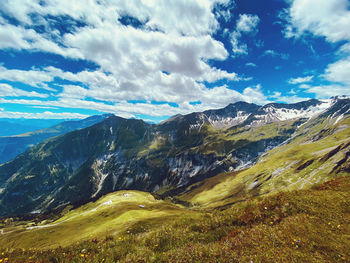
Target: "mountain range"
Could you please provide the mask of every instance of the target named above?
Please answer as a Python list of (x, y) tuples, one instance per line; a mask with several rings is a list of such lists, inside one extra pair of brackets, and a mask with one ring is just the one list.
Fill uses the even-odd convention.
[[(159, 124), (149, 124), (139, 120), (111, 116), (94, 125), (51, 138), (29, 149), (14, 159), (0, 166), (0, 215), (46, 212), (72, 205), (78, 205), (94, 200), (108, 193), (122, 189), (140, 190), (159, 193), (163, 197), (177, 195), (176, 200), (200, 206), (203, 197), (195, 195), (193, 190), (202, 188), (211, 177), (221, 174), (222, 183), (227, 182), (222, 178), (231, 178), (234, 173), (233, 181), (240, 179), (239, 188), (236, 183), (232, 189), (226, 187), (228, 192), (224, 202), (216, 195), (212, 195), (212, 202), (224, 206), (231, 202), (236, 202), (243, 196), (253, 196), (284, 189), (291, 189), (292, 185), (301, 188), (311, 180), (321, 182), (333, 177), (349, 172), (349, 131), (350, 99), (346, 97), (336, 97), (328, 100), (312, 100), (291, 104), (272, 103), (262, 106), (244, 102), (238, 102), (221, 109), (174, 116)], [(298, 156), (296, 149), (301, 145), (311, 153)], [(286, 175), (297, 174), (298, 178), (291, 177)], [(339, 141), (333, 136), (338, 136)]]
[(41, 129), (43, 129), (57, 124), (63, 121), (56, 119), (18, 119), (4, 118), (0, 118), (0, 126), (1, 124), (0, 136), (11, 136), (36, 130)]
[[(29, 148), (36, 145), (41, 142), (49, 138), (64, 134), (71, 131), (88, 127), (101, 121), (108, 117), (112, 116), (112, 114), (106, 114), (100, 115), (92, 116), (82, 120), (75, 120), (65, 121), (54, 125), (47, 128), (36, 129), (19, 134), (17, 133), (22, 131), (22, 129), (17, 129), (16, 135), (6, 136), (0, 137), (0, 164), (9, 161)], [(5, 127), (8, 127), (8, 122), (6, 122)], [(9, 126), (14, 128), (17, 126)]]

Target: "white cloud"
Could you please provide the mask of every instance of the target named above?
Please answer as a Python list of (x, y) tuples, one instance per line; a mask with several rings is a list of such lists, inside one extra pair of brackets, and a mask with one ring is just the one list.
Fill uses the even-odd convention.
[[(295, 103), (303, 101), (310, 99), (309, 97), (300, 97), (296, 95), (290, 96), (283, 96), (281, 92), (275, 92), (268, 98), (273, 98), (274, 100), (278, 102), (291, 103)], [(293, 93), (293, 91), (289, 92), (292, 93)]]
[(13, 87), (9, 85), (4, 83), (0, 83), (0, 97), (16, 97), (21, 96), (30, 97), (45, 98), (49, 96), (47, 94), (43, 94), (32, 91), (30, 92), (16, 88), (13, 88)]
[(265, 50), (263, 54), (263, 56), (267, 56), (278, 57), (282, 58), (284, 60), (288, 60), (288, 59), (290, 55), (286, 53), (280, 53), (274, 50), (268, 49), (270, 50)]
[(32, 108), (43, 109), (60, 109), (56, 107), (45, 106), (28, 106)]
[(250, 34), (254, 35), (258, 32), (257, 25), (258, 25), (260, 20), (258, 16), (257, 15), (245, 14), (241, 14), (236, 22), (236, 29), (232, 32), (230, 36), (231, 38), (232, 52), (236, 55), (247, 55), (248, 53), (248, 47), (246, 43), (242, 43), (241, 38), (243, 33), (244, 34)]
[(73, 47), (78, 48), (85, 58), (99, 64), (104, 71), (111, 72), (122, 82), (124, 78), (128, 83), (129, 81), (150, 76), (157, 72), (165, 70), (171, 73), (176, 73), (195, 78), (199, 78), (211, 70), (209, 65), (204, 61), (211, 59), (224, 60), (229, 55), (222, 44), (209, 36), (200, 36), (196, 37), (188, 36), (168, 35), (161, 32), (152, 32), (140, 30), (128, 27), (115, 27), (107, 26), (100, 28), (86, 28), (75, 34), (67, 34), (65, 38), (65, 43)]
[(228, 22), (232, 20), (233, 18), (233, 12), (232, 14), (233, 7), (229, 8), (227, 7), (229, 6), (225, 5), (224, 8), (221, 8), (215, 12), (215, 16), (221, 18), (225, 20), (225, 22)]
[(350, 95), (350, 90), (349, 86), (335, 85), (328, 85), (312, 86), (305, 84), (304, 84), (299, 87), (304, 88), (307, 93), (311, 93), (315, 94), (318, 99), (326, 99), (332, 96), (346, 95)]
[(55, 90), (50, 88), (45, 85), (46, 82), (50, 82), (53, 81), (54, 77), (48, 71), (44, 70), (20, 70), (12, 69), (10, 70), (5, 68), (0, 65), (0, 79), (1, 79), (14, 82), (19, 82), (30, 85), (31, 86), (48, 90), (55, 91)]
[[(261, 104), (268, 102), (259, 85), (255, 87), (248, 87), (241, 93), (231, 89), (226, 86), (215, 87), (209, 90), (203, 85), (196, 86), (195, 97), (192, 92), (187, 93), (188, 100), (178, 101), (179, 107), (173, 107), (167, 104), (157, 105), (149, 103), (130, 103), (126, 101), (121, 101), (110, 104), (102, 103), (104, 102), (89, 101), (85, 100), (77, 95), (80, 92), (87, 92), (82, 90), (82, 87), (73, 86), (69, 86), (70, 91), (64, 94), (68, 96), (63, 96), (56, 100), (48, 100), (42, 101), (38, 100), (12, 99), (8, 99), (0, 98), (0, 103), (5, 104), (18, 104), (35, 106), (40, 105), (46, 107), (56, 107), (71, 108), (96, 110), (102, 112), (109, 112), (127, 118), (135, 117), (135, 115), (140, 114), (154, 116), (167, 116), (177, 114), (186, 114), (195, 111), (201, 111), (216, 108), (221, 108), (231, 103), (239, 101), (246, 101)], [(198, 100), (202, 101), (202, 104), (192, 105), (188, 102)], [(176, 98), (177, 94), (167, 94), (167, 98), (172, 97)]]
[(341, 46), (338, 52), (340, 54), (350, 55), (350, 42), (347, 43)]
[(342, 59), (332, 64), (328, 65), (327, 70), (326, 68), (324, 76), (327, 80), (331, 81), (341, 83), (348, 85), (349, 85), (349, 91), (350, 89), (350, 56), (346, 58)]
[[(11, 48), (32, 51), (43, 51), (58, 54), (68, 58), (82, 58), (96, 63), (99, 67), (96, 71), (83, 70), (77, 73), (65, 72), (58, 68), (50, 67), (40, 69), (22, 70), (6, 69), (0, 65), (0, 79), (28, 84), (33, 87), (51, 90), (56, 98), (48, 101), (32, 100), (2, 100), (3, 103), (16, 103), (35, 106), (93, 109), (103, 112), (110, 112), (126, 117), (132, 117), (136, 114), (146, 114), (154, 116), (171, 115), (177, 113), (188, 113), (194, 110), (222, 107), (239, 100), (252, 100), (251, 96), (256, 95), (256, 101), (266, 101), (263, 92), (258, 88), (246, 88), (242, 94), (226, 86), (209, 89), (202, 82), (215, 82), (222, 79), (234, 81), (246, 80), (235, 73), (215, 68), (209, 64), (208, 60), (225, 60), (229, 55), (223, 44), (212, 37), (219, 25), (212, 11), (216, 4), (226, 6), (232, 2), (225, 0), (158, 0), (140, 1), (136, 0), (94, 1), (87, 0), (79, 4), (70, 0), (47, 0), (43, 6), (39, 0), (15, 0), (11, 1), (5, 0), (0, 2), (0, 7), (7, 15), (12, 16), (21, 22), (18, 26), (4, 24), (4, 18), (0, 22), (0, 49), (7, 49)], [(241, 34), (255, 33), (260, 19), (255, 15), (242, 14), (237, 21), (237, 43), (235, 52), (243, 54), (247, 52), (247, 46), (238, 42)], [(62, 36), (57, 31), (44, 17), (48, 16), (65, 18), (70, 26)], [(117, 19), (127, 14), (143, 23), (140, 28), (122, 25)], [(50, 88), (50, 83), (54, 83), (55, 77), (80, 83), (72, 85), (62, 85), (63, 90)], [(153, 105), (149, 103), (153, 100), (179, 103), (179, 109), (166, 105)], [(41, 25), (46, 31), (39, 33), (34, 30), (33, 16), (36, 16), (35, 25)], [(137, 104), (127, 103), (126, 100), (144, 100), (148, 103)], [(188, 102), (202, 100), (202, 105), (192, 105)], [(99, 101), (85, 101), (88, 97)], [(78, 21), (86, 26), (78, 27)]]
[[(6, 1), (0, 4), (3, 10), (15, 17), (25, 25), (26, 29), (22, 26), (2, 25), (5, 31), (4, 40), (2, 48), (33, 49), (39, 49), (72, 58), (83, 58), (94, 62), (100, 66), (100, 70), (93, 72), (83, 71), (76, 74), (72, 74), (52, 68), (48, 68), (41, 71), (35, 70), (28, 71), (4, 70), (0, 78), (21, 82), (38, 87), (40, 82), (42, 86), (48, 88), (45, 83), (53, 80), (55, 76), (70, 80), (83, 82), (87, 87), (76, 92), (75, 96), (87, 96), (102, 100), (115, 101), (135, 99), (157, 100), (172, 99), (178, 102), (194, 97), (189, 94), (199, 89), (199, 82), (207, 81), (212, 82), (222, 79), (228, 79), (237, 81), (242, 79), (235, 73), (217, 69), (207, 63), (209, 59), (226, 60), (228, 53), (222, 43), (212, 38), (210, 34), (217, 30), (218, 24), (212, 11), (214, 5), (218, 3), (224, 5), (230, 2), (225, 0), (208, 0), (198, 1), (192, 0), (164, 1), (123, 1), (107, 2), (87, 1), (83, 4), (76, 5), (73, 1), (67, 0), (58, 1), (54, 0), (46, 1), (44, 6), (39, 4), (39, 0), (33, 1), (16, 0), (10, 3)], [(33, 24), (30, 15), (34, 11), (42, 17), (48, 14), (55, 16), (64, 15), (89, 25), (85, 27), (76, 27), (59, 39), (60, 47), (51, 40), (51, 33), (39, 34), (29, 27)], [(123, 15), (130, 15), (144, 23), (143, 27), (137, 29), (130, 26), (123, 26), (117, 19)], [(72, 87), (65, 86), (61, 97), (73, 94)], [(9, 42), (12, 33), (14, 40)], [(163, 71), (171, 73), (168, 77)]]
[(276, 51), (272, 50), (265, 50), (264, 55), (278, 56), (277, 55), (278, 53)]
[(288, 82), (290, 84), (299, 84), (308, 82), (312, 81), (313, 77), (314, 76), (304, 76), (306, 77), (301, 77), (293, 78), (289, 79)]
[(308, 31), (317, 36), (324, 36), (329, 42), (336, 42), (342, 40), (350, 40), (350, 19), (349, 2), (346, 0), (293, 0), (291, 6), (288, 11), (289, 19), (289, 27), (287, 30), (287, 37), (298, 36)]
[(322, 85), (316, 86), (302, 85), (301, 87), (306, 89), (307, 92), (314, 93), (321, 98), (343, 94), (348, 95), (350, 91), (349, 84), (350, 86), (350, 57), (345, 57), (350, 55), (350, 19), (349, 2), (346, 0), (294, 0), (284, 16), (288, 23), (285, 32), (286, 37), (300, 37), (307, 32), (319, 37), (324, 37), (329, 42), (335, 43), (341, 41), (347, 41), (340, 48), (337, 53), (340, 58), (335, 62), (328, 65), (322, 77), (331, 82), (329, 85)]
[(251, 33), (256, 32), (257, 28), (258, 23), (259, 25), (260, 20), (258, 16), (257, 15), (245, 14), (241, 14), (237, 22), (236, 30), (240, 32), (249, 33)]
[(64, 48), (60, 46), (41, 35), (37, 33), (32, 29), (25, 28), (21, 26), (16, 26), (8, 24), (0, 24), (0, 49), (7, 49), (11, 48), (17, 50), (30, 50), (43, 51), (58, 54), (66, 57), (77, 58), (82, 58), (81, 54), (76, 49), (72, 48)]
[(241, 43), (240, 39), (241, 35), (240, 33), (235, 31), (231, 34), (231, 38), (232, 52), (236, 55), (247, 55), (248, 53), (248, 49), (247, 44), (243, 43)]
[(40, 5), (40, 0), (11, 0), (11, 5), (8, 0), (0, 1), (0, 8), (6, 13), (14, 17), (25, 24), (31, 24), (32, 21), (30, 16), (34, 11), (41, 16), (49, 15), (56, 16), (68, 16), (79, 21), (83, 21), (89, 25), (99, 27), (104, 24), (108, 24), (115, 25), (119, 24), (118, 18), (123, 15), (128, 15), (136, 18), (140, 21), (144, 23), (146, 28), (151, 29), (156, 29), (166, 33), (172, 33), (196, 36), (209, 34), (215, 31), (218, 27), (218, 23), (212, 11), (215, 4), (227, 5), (230, 0), (203, 0), (199, 1), (195, 0), (150, 0), (146, 1), (132, 0), (126, 1), (122, 0), (106, 1), (93, 1), (85, 0), (78, 3), (70, 0), (51, 0), (45, 1), (45, 5)]
[(47, 111), (42, 113), (38, 113), (18, 112), (4, 111), (0, 111), (0, 118), (7, 118), (16, 119), (20, 118), (33, 119), (81, 119), (89, 117), (89, 115), (86, 115), (77, 113), (65, 112), (59, 113), (55, 113)]
[(259, 84), (254, 87), (249, 87), (247, 88), (243, 91), (244, 101), (261, 105), (264, 104), (269, 103), (269, 101), (265, 95), (263, 94), (261, 85)]
[(249, 62), (245, 64), (245, 66), (250, 67), (257, 67), (257, 65), (255, 63)]

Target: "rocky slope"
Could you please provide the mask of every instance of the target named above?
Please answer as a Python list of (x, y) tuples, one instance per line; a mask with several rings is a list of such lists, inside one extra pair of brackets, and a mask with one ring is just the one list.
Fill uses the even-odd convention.
[(324, 119), (348, 118), (350, 104), (347, 98), (335, 98), (327, 101), (312, 100), (295, 104), (270, 104), (262, 106), (241, 102), (230, 105), (223, 109), (175, 116), (158, 125), (152, 125), (139, 120), (129, 120), (118, 117), (111, 117), (100, 123), (90, 127), (51, 139), (30, 149), (10, 162), (0, 166), (0, 215), (43, 211), (70, 204), (77, 204), (91, 200), (109, 192), (120, 189), (135, 189), (153, 191), (160, 189), (176, 189), (215, 175), (222, 172), (236, 170), (251, 165), (266, 151), (294, 139), (302, 127), (318, 116)]

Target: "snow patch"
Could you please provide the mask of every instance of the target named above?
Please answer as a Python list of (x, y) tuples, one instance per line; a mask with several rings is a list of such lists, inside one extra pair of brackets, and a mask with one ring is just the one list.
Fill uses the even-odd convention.
[(234, 117), (219, 117), (217, 116), (213, 118), (214, 117), (209, 117), (209, 121), (211, 125), (215, 128), (225, 128), (234, 126), (242, 123), (251, 115), (242, 111), (238, 111), (236, 116)]
[(283, 121), (292, 119), (303, 118), (310, 119), (317, 115), (318, 115), (326, 110), (335, 103), (335, 100), (323, 100), (319, 105), (311, 106), (305, 109), (295, 109), (281, 108), (277, 108), (272, 105), (263, 109), (266, 114), (256, 115), (257, 120), (253, 121), (252, 125), (259, 125), (263, 123), (273, 122), (278, 121)]
[(344, 115), (345, 114), (341, 114), (336, 120), (334, 123), (335, 126), (342, 118), (343, 120)]

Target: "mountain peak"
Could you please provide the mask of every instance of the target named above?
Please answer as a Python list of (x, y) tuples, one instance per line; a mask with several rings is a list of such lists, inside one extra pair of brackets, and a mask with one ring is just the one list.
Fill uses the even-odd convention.
[(257, 106), (256, 104), (243, 101), (237, 101), (239, 102), (231, 103), (224, 108), (231, 107), (235, 107), (239, 108), (242, 107)]

